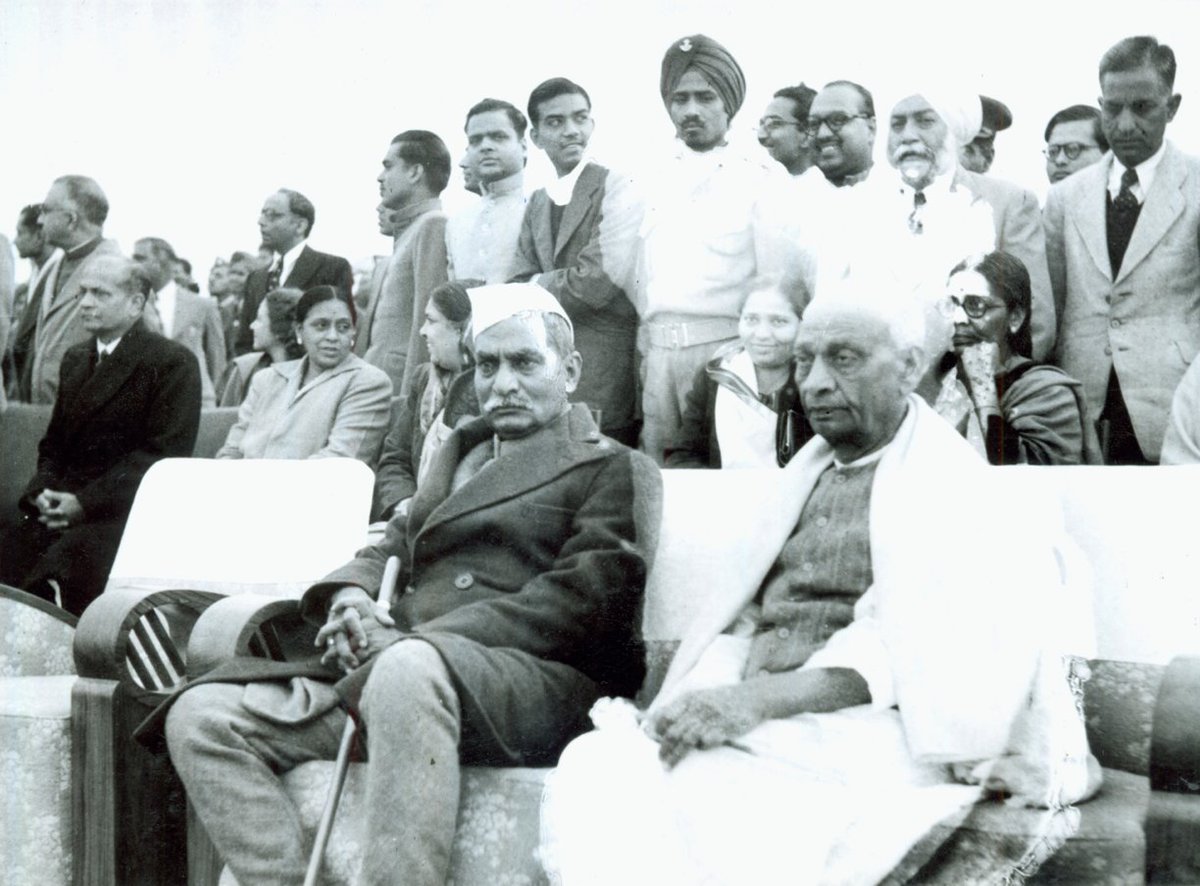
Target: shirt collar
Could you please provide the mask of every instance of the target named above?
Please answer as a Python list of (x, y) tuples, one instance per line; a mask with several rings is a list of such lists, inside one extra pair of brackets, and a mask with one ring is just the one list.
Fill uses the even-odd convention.
[(95, 341), (98, 356), (102, 355), (106, 357), (111, 355), (118, 345), (124, 336), (122, 335), (105, 344), (100, 342), (98, 338)]
[(523, 184), (523, 169), (508, 177), (492, 182), (481, 183), (482, 195), (486, 198), (496, 199), (521, 191)]
[(302, 240), (280, 256), (281, 262), (281, 266), (285, 272), (281, 276), (281, 282), (286, 279), (287, 273), (297, 260), (299, 255), (306, 245), (306, 240)]
[[(1151, 156), (1134, 168), (1138, 177), (1138, 183), (1131, 190), (1139, 202), (1143, 202), (1150, 189), (1157, 170), (1161, 162), (1168, 142), (1164, 139), (1158, 150)], [(1120, 191), (1122, 176), (1126, 168), (1114, 155), (1108, 178), (1108, 190), (1114, 199)]]
[(442, 210), (442, 203), (437, 197), (413, 203), (394, 211), (392, 218), (393, 231), (398, 234), (409, 227), (416, 219), (429, 212)]
[(69, 250), (64, 250), (66, 258), (73, 260), (81, 258), (94, 250), (98, 245), (101, 239), (100, 235), (97, 236)]
[(576, 184), (582, 172), (587, 165), (592, 162), (590, 158), (584, 157), (571, 171), (546, 185), (545, 190), (551, 201), (558, 206), (565, 206), (570, 202)]

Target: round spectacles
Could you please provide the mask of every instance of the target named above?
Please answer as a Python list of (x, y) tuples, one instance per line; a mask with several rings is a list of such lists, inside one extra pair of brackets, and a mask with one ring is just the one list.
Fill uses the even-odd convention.
[(824, 117), (810, 116), (807, 120), (805, 128), (809, 135), (814, 136), (818, 133), (822, 125), (827, 126), (832, 133), (838, 133), (849, 123), (855, 119), (872, 119), (873, 115), (866, 113), (860, 113), (848, 115), (841, 113), (834, 113)]
[(1048, 144), (1043, 151), (1044, 155), (1052, 161), (1057, 159), (1060, 154), (1065, 154), (1068, 160), (1073, 161), (1079, 158), (1084, 150), (1091, 149), (1098, 149), (1098, 145), (1091, 145), (1075, 142), (1058, 145), (1059, 144)]
[(976, 320), (984, 318), (988, 311), (994, 308), (1004, 307), (1003, 305), (993, 302), (983, 296), (973, 295), (967, 295), (960, 299), (955, 296), (947, 296), (938, 302), (938, 308), (941, 314), (948, 319), (954, 316), (956, 309), (961, 308), (968, 318)]

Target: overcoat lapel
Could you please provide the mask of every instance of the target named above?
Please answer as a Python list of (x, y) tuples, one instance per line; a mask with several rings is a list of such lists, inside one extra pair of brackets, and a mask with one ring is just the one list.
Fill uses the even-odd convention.
[(1183, 187), (1187, 177), (1186, 167), (1173, 147), (1168, 145), (1144, 202), (1115, 282), (1121, 282), (1154, 249), (1177, 219), (1184, 213), (1186, 206)]
[(1076, 174), (1090, 176), (1086, 191), (1082, 194), (1083, 207), (1070, 207), (1069, 215), (1077, 229), (1084, 244), (1097, 267), (1109, 281), (1113, 278), (1107, 243), (1106, 201), (1107, 181), (1113, 159), (1111, 152), (1101, 161), (1089, 169)]
[(548, 483), (567, 471), (589, 461), (611, 455), (610, 449), (592, 444), (600, 438), (584, 405), (576, 403), (565, 421), (534, 438), (516, 454), (495, 459), (453, 495), (449, 494), (454, 471), (469, 450), (492, 435), (483, 419), (477, 419), (455, 432), (447, 442), (447, 448), (458, 438), (456, 446), (438, 459), (439, 473), (430, 475), (427, 482), (437, 483), (428, 490), (433, 494), (426, 501), (435, 503), (427, 513), (414, 513), (419, 535), (438, 525), (475, 511), (521, 495), (530, 490)]
[(554, 252), (555, 266), (558, 267), (558, 258), (574, 233), (582, 222), (591, 206), (593, 194), (601, 187), (605, 178), (604, 170), (594, 164), (589, 164), (581, 173), (573, 188), (571, 200), (564, 209), (556, 239)]
[(87, 418), (104, 406), (123, 388), (138, 365), (142, 348), (139, 338), (152, 333), (143, 330), (139, 323), (130, 328), (124, 335), (114, 351), (105, 359), (104, 363), (93, 372), (95, 356), (88, 360), (78, 361), (77, 365), (82, 372), (92, 372), (78, 389), (79, 393), (70, 407), (75, 417), (70, 427), (82, 427)]
[(319, 261), (313, 251), (305, 244), (283, 285), (292, 288), (304, 289), (315, 274), (319, 265)]

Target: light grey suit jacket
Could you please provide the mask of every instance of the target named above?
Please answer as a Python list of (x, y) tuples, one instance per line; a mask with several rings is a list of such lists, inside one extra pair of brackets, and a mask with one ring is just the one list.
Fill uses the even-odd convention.
[(237, 419), (216, 458), (281, 458), (354, 457), (374, 467), (390, 420), (392, 389), (388, 375), (351, 353), (339, 366), (323, 372), (306, 385), (302, 384), (308, 358), (273, 364), (254, 375)]
[(81, 262), (61, 287), (56, 298), (48, 306), (44, 317), (39, 320), (34, 336), (34, 349), (31, 380), (31, 403), (54, 404), (57, 395), (62, 357), (70, 347), (89, 339), (91, 335), (84, 327), (80, 316), (79, 299), (82, 279), (94, 261), (103, 256), (119, 255), (120, 251), (115, 241), (105, 239)]
[(1114, 365), (1140, 447), (1148, 459), (1158, 461), (1173, 393), (1200, 348), (1200, 159), (1185, 155), (1168, 142), (1115, 280), (1107, 248), (1106, 190), (1113, 154), (1053, 186), (1047, 200), (1045, 218), (1049, 266), (1060, 317), (1056, 363), (1082, 384), (1091, 415), (1099, 416), (1104, 404), (1109, 373)]
[(226, 363), (226, 351), (222, 321), (218, 307), (215, 301), (183, 289), (177, 289), (174, 317), (169, 337), (191, 350), (196, 356), (201, 368), (202, 396), (202, 407), (216, 406), (215, 384), (224, 378)]

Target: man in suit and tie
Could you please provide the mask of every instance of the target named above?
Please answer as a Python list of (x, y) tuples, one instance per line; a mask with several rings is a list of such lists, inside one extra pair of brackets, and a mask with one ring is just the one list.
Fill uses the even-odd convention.
[(643, 211), (631, 192), (629, 181), (587, 157), (587, 147), (594, 129), (589, 95), (582, 87), (564, 78), (555, 78), (538, 85), (531, 94), (528, 107), (532, 142), (548, 154), (558, 177), (555, 183), (532, 194), (524, 215), (513, 272), (514, 280), (531, 280), (554, 294), (573, 321), (577, 346), (587, 368), (572, 399), (584, 403), (598, 413), (602, 432), (632, 447), (638, 440), (636, 369), (637, 311), (626, 292)]
[(312, 250), (307, 244), (315, 219), (315, 209), (311, 201), (295, 190), (281, 189), (267, 198), (261, 210), (258, 223), (264, 249), (269, 249), (275, 257), (267, 268), (254, 271), (247, 279), (241, 310), (235, 348), (237, 356), (253, 350), (253, 334), (250, 326), (266, 293), (281, 286), (303, 290), (322, 284), (338, 287), (350, 298), (353, 290), (353, 272), (347, 259)]
[(152, 291), (148, 298), (145, 310), (146, 325), (153, 331), (182, 344), (195, 354), (201, 370), (202, 394), (202, 408), (216, 406), (215, 385), (223, 380), (226, 363), (226, 348), (219, 309), (215, 300), (203, 297), (178, 285), (173, 275), (176, 256), (170, 244), (161, 238), (149, 237), (136, 241), (132, 258), (140, 264), (151, 285)]
[(185, 348), (145, 329), (141, 319), (150, 284), (138, 264), (121, 256), (104, 255), (88, 263), (78, 279), (79, 322), (90, 337), (65, 351), (61, 361), (61, 384), (47, 431), (39, 446), (37, 470), (20, 501), (26, 520), (0, 541), (0, 581), (21, 587), (78, 614), (102, 591), (142, 475), (158, 458), (190, 456), (199, 427), (200, 375), (196, 360)]
[(429, 358), (420, 330), (430, 292), (447, 280), (446, 217), (439, 198), (450, 178), (451, 160), (447, 147), (436, 134), (423, 130), (408, 130), (394, 137), (382, 161), (382, 169), (377, 178), (381, 197), (380, 224), (388, 226), (394, 239), (393, 252), (380, 278), (379, 286), (361, 319), (355, 343), (355, 353), (390, 376), (395, 394), (404, 394), (413, 370)]
[(18, 352), (27, 354), (32, 346), (32, 339), (36, 326), (37, 312), (26, 312), (30, 298), (56, 249), (46, 241), (39, 219), (41, 212), (41, 204), (31, 204), (22, 208), (19, 214), (13, 243), (20, 258), (30, 260), (30, 274), (27, 281), (18, 285), (15, 290), (12, 307), (12, 326), (3, 356), (5, 385), (7, 396), (13, 399), (20, 399), (20, 376), (16, 356)]
[[(335, 687), (308, 679), (240, 686), (214, 679), (183, 692), (166, 718), (167, 745), (198, 816), (240, 883), (300, 883), (306, 862), (299, 822), (279, 776), (304, 760), (333, 758), (346, 716), (340, 698), (366, 723), (369, 843), (363, 883), (445, 884), (459, 805), (460, 765), (545, 765), (554, 762), (566, 741), (588, 728), (587, 711), (600, 694), (634, 694), (644, 674), (643, 651), (637, 625), (659, 495), (658, 473), (646, 457), (601, 436), (586, 407), (567, 401), (581, 370), (568, 319), (553, 296), (533, 285), (511, 284), (473, 290), (476, 355), (475, 384), (483, 415), (456, 429), (443, 445), (408, 515), (392, 519), (383, 540), (308, 590), (301, 603), (306, 616), (324, 624), (318, 639), (329, 665), (340, 664), (348, 675)], [(385, 559), (400, 554), (402, 589), (388, 614), (375, 607)], [(295, 689), (309, 693), (303, 711), (294, 704)], [(263, 661), (238, 663), (245, 675)]]
[(66, 175), (54, 181), (43, 203), (39, 218), (46, 242), (62, 250), (60, 255), (49, 260), (31, 290), (26, 310), (29, 321), (18, 334), (17, 369), (21, 373), (19, 399), (32, 403), (53, 404), (57, 393), (60, 363), (66, 350), (90, 337), (80, 316), (81, 281), (91, 262), (103, 256), (120, 254), (116, 243), (103, 238), (103, 226), (108, 214), (108, 202), (97, 182), (84, 176)]
[(1101, 123), (1112, 152), (1051, 188), (1045, 212), (1047, 251), (1060, 320), (1056, 363), (1082, 383), (1090, 413), (1098, 415), (1101, 444), (1109, 464), (1157, 464), (1174, 391), (1200, 348), (1200, 159), (1185, 155), (1163, 138), (1182, 98), (1173, 92), (1176, 63), (1172, 49), (1149, 36), (1137, 36), (1121, 40), (1104, 54), (1099, 65)]

